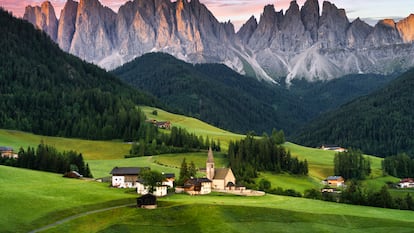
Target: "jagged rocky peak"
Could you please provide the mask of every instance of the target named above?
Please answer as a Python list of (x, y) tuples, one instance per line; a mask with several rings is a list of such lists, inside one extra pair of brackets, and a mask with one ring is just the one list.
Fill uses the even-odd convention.
[(323, 4), (322, 14), (320, 18), (319, 24), (318, 35), (319, 40), (322, 44), (322, 47), (326, 48), (330, 48), (341, 47), (345, 45), (346, 31), (349, 25), (349, 21), (347, 17), (344, 9), (339, 9), (333, 4), (327, 1), (326, 0)]
[(40, 7), (39, 6), (31, 7), (33, 6), (28, 6), (25, 8), (25, 12), (23, 18), (30, 22), (34, 25), (40, 29), (44, 31), (45, 31), (55, 42), (57, 37), (58, 21), (56, 17), (54, 9), (52, 5), (49, 1), (46, 1), (42, 3)]
[(248, 42), (250, 39), (255, 30), (257, 29), (258, 25), (256, 18), (253, 16), (251, 16), (248, 21), (244, 24), (242, 26), (237, 33), (238, 38), (244, 43), (248, 43)]
[[(67, 0), (62, 12), (58, 27), (55, 14), (50, 2), (44, 2), (41, 7), (26, 7), (25, 18), (44, 31), (57, 41), (62, 49), (107, 69), (113, 69), (137, 57), (149, 52), (157, 51), (169, 53), (180, 59), (193, 63), (208, 62), (224, 63), (240, 73), (251, 71), (260, 79), (273, 81), (270, 76), (277, 80), (280, 76), (288, 80), (295, 78), (304, 78), (308, 80), (326, 80), (352, 73), (390, 73), (395, 67), (395, 59), (399, 60), (398, 68), (406, 68), (414, 65), (414, 60), (410, 58), (414, 52), (414, 14), (396, 23), (392, 20), (383, 20), (373, 27), (358, 19), (350, 23), (344, 11), (326, 0), (321, 7), (318, 0), (307, 0), (301, 8), (296, 1), (291, 1), (290, 6), (285, 13), (281, 10), (277, 12), (274, 5), (265, 5), (259, 21), (252, 17), (235, 34), (233, 23), (220, 23), (200, 0), (136, 0), (126, 1), (116, 13), (96, 0)], [(403, 50), (399, 44), (406, 43)]]
[(356, 18), (351, 24), (347, 31), (347, 46), (351, 48), (359, 48), (363, 47), (366, 39), (373, 30), (373, 27), (369, 25), (363, 21), (359, 18)]
[(61, 48), (65, 51), (69, 51), (75, 30), (76, 17), (77, 13), (78, 4), (79, 3), (72, 0), (68, 0), (65, 5), (63, 9), (61, 11), (58, 28), (57, 38), (57, 42)]
[(402, 39), (403, 39), (404, 43), (410, 43), (414, 42), (414, 14), (410, 14), (408, 17), (402, 20), (397, 23), (397, 28), (399, 32)]
[(319, 16), (320, 9), (318, 0), (307, 0), (301, 9), (301, 18), (306, 30), (309, 31), (311, 37), (314, 43), (318, 40), (318, 30), (319, 22), (320, 14)]
[(76, 29), (71, 44), (70, 53), (75, 54), (81, 58), (95, 63), (99, 63), (100, 58), (112, 55), (114, 45), (115, 37), (114, 33), (115, 29), (115, 24), (116, 14), (110, 8), (102, 6), (98, 0), (80, 0), (78, 6), (75, 27)]
[(383, 19), (385, 20), (380, 20), (375, 26), (372, 33), (368, 36), (367, 40), (367, 44), (370, 46), (375, 47), (379, 47), (384, 45), (388, 45), (402, 43), (402, 40), (399, 33), (394, 20), (392, 19)]

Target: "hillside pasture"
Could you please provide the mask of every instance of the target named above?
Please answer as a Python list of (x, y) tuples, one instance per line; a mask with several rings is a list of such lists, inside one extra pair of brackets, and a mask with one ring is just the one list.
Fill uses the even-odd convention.
[(1, 191), (0, 220), (1, 232), (27, 232), (75, 214), (92, 210), (125, 204), (134, 203), (134, 199), (136, 195), (132, 195), (124, 190), (109, 188), (108, 184), (91, 181), (64, 178), (59, 174), (49, 173), (9, 167), (4, 166), (0, 166), (0, 183)]
[(216, 194), (202, 196), (174, 195), (159, 199), (159, 207), (155, 210), (146, 210), (127, 207), (82, 217), (58, 226), (44, 232), (66, 232), (70, 231), (79, 232), (138, 232), (142, 233), (149, 232), (287, 232), (395, 232), (411, 232), (414, 226), (414, 212), (393, 210), (329, 203), (305, 199), (268, 195), (261, 197), (241, 197)]
[[(218, 128), (194, 118), (176, 114), (170, 113), (161, 109), (155, 108), (154, 107), (140, 106), (141, 109), (145, 114), (148, 119), (154, 119), (158, 121), (170, 121), (173, 126), (180, 127), (186, 129), (188, 132), (203, 136), (205, 140), (208, 135), (209, 139), (220, 140), (221, 146), (223, 150), (227, 150), (230, 141), (233, 141), (242, 139), (246, 136), (244, 135), (237, 134)], [(157, 111), (157, 115), (152, 115), (153, 111)]]
[(43, 136), (19, 131), (0, 129), (0, 146), (12, 146), (17, 154), (20, 147), (26, 150), (28, 146), (36, 148), (43, 141), (45, 144), (53, 146), (60, 151), (66, 151), (73, 150), (82, 153), (83, 157), (88, 160), (99, 159), (119, 159), (130, 153), (129, 151), (132, 145), (117, 141), (97, 141), (57, 137)]

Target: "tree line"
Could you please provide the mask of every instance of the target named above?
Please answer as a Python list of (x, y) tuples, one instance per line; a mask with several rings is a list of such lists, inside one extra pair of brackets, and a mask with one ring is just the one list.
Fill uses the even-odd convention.
[(304, 197), (312, 199), (316, 199), (328, 201), (334, 201), (342, 203), (357, 205), (370, 206), (384, 208), (398, 209), (405, 210), (414, 210), (414, 201), (412, 196), (408, 193), (403, 197), (392, 197), (386, 184), (380, 190), (376, 191), (372, 191), (362, 188), (360, 182), (352, 180), (349, 184), (347, 188), (343, 190), (340, 194), (335, 195), (328, 193), (323, 194), (318, 190), (306, 190)]
[(182, 153), (194, 151), (205, 150), (211, 148), (216, 151), (221, 151), (220, 140), (215, 141), (207, 136), (205, 139), (201, 136), (198, 136), (193, 133), (190, 133), (185, 129), (173, 126), (171, 129), (170, 133), (159, 133), (156, 127), (151, 124), (147, 123), (146, 135), (137, 142), (132, 145), (129, 155), (125, 156), (126, 158), (161, 154), (170, 153)]
[(352, 179), (361, 180), (366, 178), (371, 172), (370, 162), (368, 158), (364, 158), (361, 151), (357, 150), (349, 149), (348, 151), (342, 152), (335, 154), (334, 161), (334, 171), (335, 175), (340, 176), (346, 179)]
[(389, 174), (389, 175), (401, 178), (405, 178), (414, 177), (414, 159), (410, 158), (407, 154), (400, 154), (394, 156), (386, 157), (382, 162), (382, 168), (385, 174)]
[(42, 142), (38, 146), (37, 148), (29, 147), (25, 151), (22, 147), (19, 150), (17, 159), (11, 158), (0, 158), (0, 164), (4, 165), (43, 171), (58, 173), (62, 174), (71, 171), (76, 171), (85, 177), (92, 177), (91, 172), (87, 163), (85, 164), (82, 154), (74, 151), (69, 151), (59, 152), (52, 146), (47, 145)]
[(295, 157), (291, 156), (290, 152), (285, 149), (282, 145), (285, 141), (284, 135), (283, 131), (279, 131), (273, 130), (271, 137), (265, 134), (259, 139), (255, 138), (253, 134), (248, 134), (245, 139), (234, 142), (230, 142), (228, 152), (229, 163), (237, 179), (245, 183), (254, 183), (252, 179), (258, 177), (258, 171), (270, 171), (278, 173), (287, 172), (294, 174), (303, 175), (308, 175), (308, 165), (306, 160), (302, 161)]

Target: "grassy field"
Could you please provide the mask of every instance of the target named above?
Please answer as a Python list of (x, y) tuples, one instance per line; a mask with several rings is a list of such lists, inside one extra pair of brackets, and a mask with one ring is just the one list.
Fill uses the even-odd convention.
[[(222, 149), (227, 150), (229, 142), (241, 139), (245, 137), (245, 135), (235, 134), (218, 128), (201, 121), (197, 119), (167, 112), (161, 109), (150, 107), (143, 106), (139, 108), (141, 108), (146, 115), (148, 119), (154, 119), (158, 121), (170, 121), (173, 126), (184, 128), (189, 132), (198, 135), (202, 135), (205, 139), (208, 135), (209, 139), (220, 140)], [(155, 109), (157, 111), (157, 115), (153, 115), (152, 113)]]
[[(258, 197), (241, 197), (214, 193), (204, 196), (173, 195), (159, 199), (159, 208), (155, 210), (145, 210), (128, 207), (100, 212), (77, 218), (45, 231), (46, 232), (189, 232), (276, 232), (411, 232), (414, 227), (414, 212), (348, 205), (297, 198), (269, 195)], [(3, 190), (7, 187), (7, 192), (1, 191), (0, 222), (2, 232), (27, 232), (55, 222), (64, 218), (91, 210), (95, 210), (128, 203), (134, 203), (135, 193), (129, 190), (109, 188), (107, 184), (90, 181), (67, 179), (55, 174), (0, 166), (0, 186)]]
[(150, 232), (289, 232), (412, 232), (414, 225), (414, 212), (391, 210), (367, 207), (354, 206), (296, 198), (267, 195), (263, 197), (238, 197), (212, 194), (214, 195), (200, 196), (175, 195), (160, 199), (158, 210), (144, 210), (127, 207), (122, 209), (113, 210), (80, 218), (61, 225), (45, 232), (138, 232), (142, 233)]
[[(31, 146), (36, 147), (43, 140), (44, 143), (55, 146), (59, 150), (75, 150), (82, 153), (85, 159), (89, 164), (93, 175), (97, 178), (109, 176), (109, 172), (116, 166), (145, 166), (161, 172), (172, 172), (178, 174), (179, 168), (183, 158), (187, 158), (187, 162), (194, 161), (197, 167), (201, 168), (205, 167), (207, 152), (183, 154), (170, 154), (158, 156), (153, 156), (140, 158), (124, 159), (124, 155), (128, 153), (130, 145), (122, 142), (112, 141), (95, 141), (42, 136), (32, 134), (18, 131), (4, 130), (0, 130), (0, 145), (11, 146), (15, 148)], [(272, 182), (272, 187), (279, 187), (293, 189), (300, 191), (310, 188), (319, 188), (321, 180), (333, 174), (333, 160), (335, 152), (305, 147), (289, 143), (285, 143), (285, 147), (290, 150), (292, 155), (296, 156), (300, 159), (307, 159), (309, 166), (309, 177), (301, 178), (285, 174), (279, 175), (269, 173), (265, 173), (259, 178), (266, 178)], [(195, 119), (168, 113), (161, 110), (157, 109), (158, 113), (157, 117), (179, 123), (190, 131), (192, 130), (196, 133), (209, 132), (209, 137), (220, 136), (222, 142), (228, 142), (244, 136), (230, 133), (211, 126), (204, 123), (200, 123)], [(384, 185), (387, 180), (382, 178), (381, 165), (381, 159), (370, 156), (372, 166), (373, 174), (365, 183), (371, 187), (378, 189)], [(215, 153), (216, 161), (218, 167), (224, 167), (228, 164), (224, 154), (220, 153)], [(153, 108), (145, 107), (144, 109), (147, 114), (151, 114)], [(198, 124), (202, 126), (199, 130), (195, 128)], [(230, 135), (226, 141), (224, 135)], [(389, 180), (397, 181), (389, 176)]]
[(90, 210), (102, 208), (128, 203), (133, 203), (136, 193), (125, 193), (126, 190), (121, 190), (109, 188), (107, 183), (100, 183), (92, 181), (86, 181), (62, 178), (62, 175), (57, 174), (0, 166), (0, 198), (1, 202), (0, 209), (0, 232), (25, 232), (43, 226), (74, 214)]
[(65, 151), (74, 150), (83, 154), (84, 158), (89, 160), (94, 159), (119, 159), (124, 157), (124, 155), (128, 154), (131, 147), (131, 145), (120, 142), (112, 141), (96, 141), (55, 137), (42, 136), (19, 131), (7, 130), (0, 129), (0, 146), (12, 146), (17, 153), (20, 147), (27, 149), (28, 146), (36, 148), (42, 140), (46, 144), (56, 147), (60, 151)]

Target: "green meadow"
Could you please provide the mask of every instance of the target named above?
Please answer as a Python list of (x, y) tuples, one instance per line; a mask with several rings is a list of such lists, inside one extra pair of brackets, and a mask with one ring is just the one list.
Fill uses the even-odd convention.
[(91, 210), (109, 207), (134, 202), (136, 195), (135, 193), (126, 193), (126, 190), (111, 189), (107, 183), (100, 183), (93, 181), (86, 181), (62, 178), (62, 175), (3, 166), (0, 166), (0, 198), (1, 202), (0, 209), (0, 224), (1, 228), (0, 232), (27, 232), (33, 229), (38, 228), (66, 217)]
[[(414, 212), (348, 205), (297, 198), (269, 195), (261, 197), (242, 197), (214, 193), (206, 196), (173, 195), (159, 199), (159, 208), (155, 210), (143, 210), (130, 207), (123, 207), (85, 215), (63, 223), (43, 232), (236, 232), (391, 232), (411, 232), (414, 227)], [(134, 190), (111, 189), (108, 183), (101, 183), (90, 180), (78, 180), (66, 179), (57, 174), (0, 166), (0, 181), (1, 193), (0, 220), (1, 232), (26, 232), (37, 229), (65, 218), (90, 211), (134, 203), (137, 196)], [(188, 163), (193, 161), (198, 168), (204, 168), (207, 155), (207, 151), (182, 154), (169, 154), (125, 159), (124, 155), (128, 154), (131, 145), (118, 141), (95, 141), (42, 136), (11, 130), (0, 130), (0, 145), (18, 148), (36, 147), (41, 141), (55, 147), (59, 150), (75, 150), (82, 153), (95, 178), (110, 176), (109, 172), (116, 166), (130, 166), (147, 167), (162, 172), (179, 174), (179, 168), (184, 157)], [(287, 142), (284, 146), (295, 156), (302, 160), (307, 159), (309, 166), (309, 176), (298, 176), (287, 174), (274, 174), (270, 172), (260, 172), (258, 180), (264, 178), (270, 181), (273, 188), (293, 189), (302, 193), (307, 189), (320, 188), (322, 180), (333, 173), (333, 161), (335, 152), (305, 147)], [(171, 121), (173, 125), (185, 128), (190, 132), (220, 141), (224, 152), (215, 152), (216, 167), (224, 167), (228, 165), (225, 151), (230, 141), (241, 139), (243, 135), (234, 134), (211, 126), (196, 119), (173, 114), (150, 107), (142, 107), (149, 118), (164, 121)], [(381, 169), (381, 159), (367, 155), (371, 162), (372, 175), (362, 183), (370, 189), (379, 189), (386, 183), (399, 181), (395, 177), (383, 176)], [(408, 193), (414, 194), (414, 190), (391, 190), (391, 195), (403, 197)], [(152, 116), (152, 110), (157, 110), (158, 114)]]
[[(202, 135), (205, 139), (208, 135), (209, 139), (220, 140), (221, 145), (222, 149), (227, 150), (230, 141), (240, 140), (245, 137), (245, 135), (235, 134), (218, 128), (208, 124), (195, 118), (185, 116), (176, 114), (170, 113), (161, 109), (150, 107), (143, 106), (139, 108), (141, 108), (144, 112), (148, 119), (154, 119), (158, 121), (170, 121), (173, 126), (184, 128), (189, 132), (198, 135)], [(157, 115), (153, 115), (152, 113), (155, 109), (157, 111)]]
[[(264, 232), (398, 232), (411, 232), (414, 227), (414, 212), (348, 205), (298, 198), (270, 195), (259, 197), (247, 197), (235, 196), (214, 193), (204, 196), (193, 196), (178, 194), (165, 197), (159, 199), (159, 207), (155, 210), (147, 210), (125, 207), (85, 215), (57, 225), (43, 232), (167, 232), (251, 232), (255, 231)], [(108, 184), (85, 180), (76, 180), (63, 178), (59, 175), (48, 173), (23, 169), (0, 166), (0, 186), (3, 190), (7, 187), (7, 192), (1, 192), (0, 223), (2, 232), (28, 232), (81, 213), (127, 204), (134, 204), (136, 195), (133, 190), (108, 188)]]
[(75, 139), (56, 137), (42, 136), (19, 131), (0, 129), (0, 146), (12, 146), (17, 153), (20, 147), (26, 150), (28, 146), (36, 148), (42, 140), (46, 144), (56, 147), (59, 151), (66, 151), (73, 150), (81, 153), (85, 159), (118, 159), (122, 158), (130, 152), (131, 145), (116, 141), (98, 141)]

